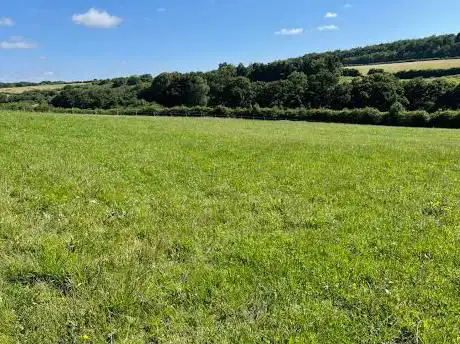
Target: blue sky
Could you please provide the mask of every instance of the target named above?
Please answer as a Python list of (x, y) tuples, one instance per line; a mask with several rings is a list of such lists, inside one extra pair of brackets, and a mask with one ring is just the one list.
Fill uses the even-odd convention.
[(156, 74), (163, 71), (211, 70), (221, 62), (267, 62), (276, 59), (299, 56), (305, 53), (347, 48), (394, 40), (460, 31), (460, 0), (207, 0), (83, 0), (73, 1), (51, 0), (4, 0), (0, 6), (0, 81), (81, 80), (147, 73)]

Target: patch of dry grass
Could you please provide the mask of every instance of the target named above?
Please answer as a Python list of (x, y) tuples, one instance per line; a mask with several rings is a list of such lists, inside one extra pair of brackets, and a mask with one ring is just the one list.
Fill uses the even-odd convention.
[(53, 85), (44, 85), (30, 86), (20, 87), (4, 88), (0, 89), (0, 93), (18, 94), (30, 91), (34, 91), (53, 90), (60, 89), (68, 85), (73, 85), (71, 84), (55, 84)]
[(346, 67), (349, 68), (353, 68), (359, 70), (363, 74), (367, 74), (369, 70), (375, 68), (379, 69), (383, 69), (387, 72), (394, 73), (402, 71), (411, 70), (443, 69), (455, 68), (460, 67), (460, 59), (449, 59), (447, 60), (433, 60), (410, 62), (395, 63), (379, 64), (373, 64), (358, 66)]

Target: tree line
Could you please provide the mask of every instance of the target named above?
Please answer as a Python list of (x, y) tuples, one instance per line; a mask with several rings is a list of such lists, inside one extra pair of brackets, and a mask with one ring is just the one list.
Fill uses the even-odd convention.
[(460, 56), (460, 33), (456, 34), (433, 36), (420, 39), (401, 40), (390, 43), (366, 46), (349, 50), (335, 51), (332, 53), (345, 65), (355, 65), (415, 60), (438, 59), (451, 58)]
[(186, 107), (184, 106), (165, 108), (155, 104), (150, 104), (137, 107), (102, 109), (61, 108), (51, 107), (46, 104), (36, 105), (17, 103), (0, 104), (0, 109), (18, 110), (32, 112), (47, 112), (81, 114), (115, 115), (134, 116), (168, 116), (199, 117), (208, 116), (224, 118), (238, 118), (258, 120), (282, 120), (360, 124), (423, 127), (450, 128), (460, 128), (460, 111), (448, 110), (441, 110), (431, 113), (424, 111), (404, 111), (398, 106), (394, 106), (387, 112), (380, 111), (374, 108), (352, 109), (335, 110), (331, 109), (308, 109), (302, 108), (290, 109), (253, 107), (245, 108), (229, 108), (222, 106), (213, 107), (201, 106)]
[[(460, 76), (460, 67), (452, 67), (454, 68), (438, 69), (423, 69), (419, 70), (415, 69), (399, 71), (394, 73), (395, 76), (400, 79), (430, 78), (437, 78), (449, 76)], [(355, 68), (345, 68), (343, 71), (343, 76), (348, 77), (357, 77), (362, 76), (361, 72)], [(377, 68), (373, 68), (368, 71), (367, 75), (378, 73), (382, 73), (386, 70)]]
[(457, 68), (437, 69), (418, 70), (414, 70), (400, 71), (395, 73), (395, 76), (401, 79), (405, 79), (426, 78), (436, 78), (448, 76), (453, 76), (460, 75), (460, 67), (455, 67)]
[(227, 64), (221, 66), (218, 70), (206, 73), (163, 73), (148, 81), (146, 77), (131, 77), (123, 80), (117, 79), (89, 85), (65, 86), (62, 90), (34, 91), (10, 95), (0, 93), (0, 103), (16, 103), (21, 102), (51, 105), (60, 108), (103, 109), (137, 107), (155, 103), (165, 107), (184, 106), (201, 106), (237, 108), (248, 108), (252, 107), (290, 109), (301, 108), (309, 109), (328, 108), (335, 110), (361, 108), (373, 108), (383, 111), (388, 111), (394, 106), (413, 111), (420, 110), (431, 112), (446, 109), (460, 109), (460, 84), (442, 78), (431, 80), (421, 78), (403, 81), (388, 73), (378, 72), (348, 80), (340, 79), (340, 68), (326, 61), (318, 62), (322, 67), (314, 73), (308, 75), (302, 72), (293, 72), (285, 79), (267, 82), (253, 81), (236, 73), (235, 67)]

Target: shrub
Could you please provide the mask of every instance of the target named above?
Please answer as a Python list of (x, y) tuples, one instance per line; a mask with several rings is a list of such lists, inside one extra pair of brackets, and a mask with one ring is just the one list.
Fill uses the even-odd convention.
[(368, 71), (368, 75), (378, 74), (382, 74), (385, 73), (385, 70), (381, 68), (372, 68)]
[(431, 117), (429, 121), (429, 125), (433, 127), (452, 128), (460, 128), (460, 112), (458, 111), (439, 111), (431, 115)]
[(361, 72), (359, 70), (352, 68), (344, 68), (342, 71), (342, 75), (348, 77), (357, 77), (362, 76)]
[(460, 111), (439, 111), (430, 115), (427, 111), (405, 111), (403, 105), (394, 103), (390, 112), (382, 112), (373, 108), (334, 110), (325, 108), (313, 109), (298, 108), (290, 109), (259, 108), (257, 112), (248, 108), (228, 108), (223, 106), (213, 107), (200, 106), (190, 107), (181, 106), (169, 108), (165, 108), (155, 104), (136, 107), (123, 107), (108, 109), (94, 109), (60, 108), (49, 106), (45, 103), (39, 104), (28, 102), (10, 103), (0, 104), (0, 109), (18, 110), (32, 112), (53, 112), (62, 113), (85, 114), (125, 115), (162, 116), (210, 116), (236, 118), (248, 118), (272, 120), (297, 120), (317, 122), (346, 123), (354, 124), (385, 125), (423, 127), (460, 128)]
[(215, 107), (213, 114), (217, 116), (226, 117), (231, 113), (231, 110), (228, 108), (224, 106), (218, 105), (220, 106)]

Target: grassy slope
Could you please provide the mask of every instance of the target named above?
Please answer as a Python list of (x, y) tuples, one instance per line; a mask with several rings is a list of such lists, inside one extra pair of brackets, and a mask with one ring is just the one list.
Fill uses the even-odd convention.
[(53, 85), (46, 85), (30, 86), (20, 87), (4, 88), (0, 88), (0, 93), (3, 93), (18, 94), (30, 91), (34, 91), (39, 90), (37, 91), (62, 89), (64, 87), (68, 85), (73, 85), (71, 84), (57, 84)]
[(114, 343), (257, 342), (268, 341), (324, 343), (452, 343), (460, 340), (460, 252), (460, 163), (460, 138), (458, 131), (300, 123), (174, 118), (128, 118), (0, 113), (0, 343), (42, 343), (73, 342)]
[(460, 59), (449, 59), (445, 60), (430, 60), (426, 61), (406, 62), (397, 63), (379, 64), (370, 65), (354, 66), (347, 67), (357, 69), (363, 74), (367, 74), (368, 71), (373, 68), (383, 69), (388, 72), (395, 73), (400, 71), (413, 70), (439, 69), (444, 69), (455, 68), (460, 67)]

